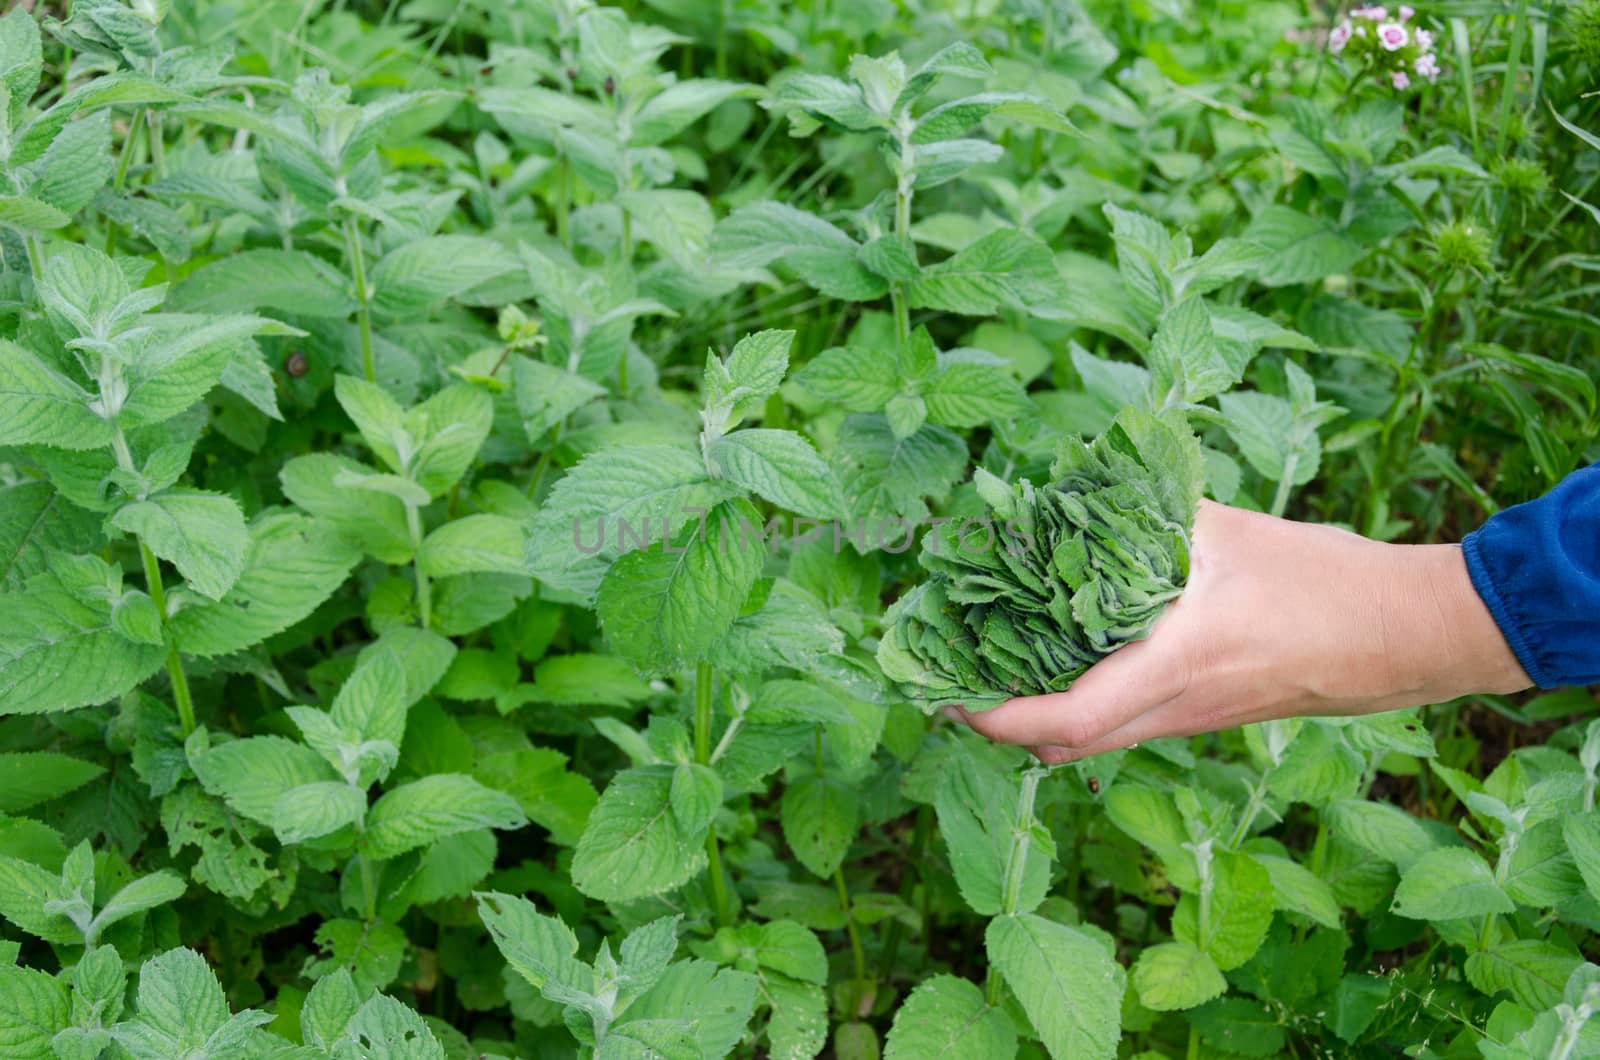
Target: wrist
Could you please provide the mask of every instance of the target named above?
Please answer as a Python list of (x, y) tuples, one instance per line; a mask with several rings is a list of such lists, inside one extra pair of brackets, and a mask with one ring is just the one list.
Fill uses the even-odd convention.
[(1391, 546), (1404, 551), (1400, 565), (1404, 573), (1392, 581), (1398, 613), (1409, 616), (1394, 627), (1395, 636), (1408, 642), (1395, 648), (1409, 661), (1407, 698), (1418, 704), (1441, 702), (1474, 693), (1511, 693), (1532, 685), (1489, 610), (1473, 586), (1462, 550), (1458, 545)]

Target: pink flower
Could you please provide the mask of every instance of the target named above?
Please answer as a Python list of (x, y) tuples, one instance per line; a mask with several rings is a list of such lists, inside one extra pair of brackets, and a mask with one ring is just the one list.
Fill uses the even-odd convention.
[(1350, 12), (1351, 18), (1380, 22), (1386, 19), (1388, 15), (1387, 8), (1382, 6), (1369, 6), (1354, 9)]
[(1410, 79), (1404, 71), (1395, 71), (1392, 76), (1392, 85), (1397, 90), (1402, 90), (1410, 86)]
[(1397, 23), (1390, 22), (1382, 25), (1378, 31), (1378, 38), (1383, 48), (1388, 51), (1396, 51), (1404, 47), (1408, 40), (1408, 33), (1406, 29)]
[(1414, 61), (1414, 69), (1418, 76), (1424, 77), (1431, 82), (1436, 81), (1440, 71), (1439, 67), (1435, 58), (1432, 54), (1424, 54)]
[(1434, 43), (1434, 36), (1432, 32), (1425, 29), (1419, 28), (1413, 32), (1413, 37), (1418, 49), (1424, 52), (1431, 51)]
[(1415, 13), (1414, 9), (1406, 4), (1399, 7), (1399, 19), (1402, 23), (1408, 21)]
[(1352, 30), (1350, 23), (1346, 21), (1333, 29), (1330, 34), (1328, 44), (1329, 50), (1336, 55), (1341, 52), (1351, 38)]

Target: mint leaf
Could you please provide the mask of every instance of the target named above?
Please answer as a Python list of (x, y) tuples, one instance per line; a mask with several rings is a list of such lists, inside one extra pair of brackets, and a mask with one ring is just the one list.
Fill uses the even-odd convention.
[(837, 517), (843, 510), (843, 497), (830, 470), (805, 438), (792, 431), (768, 429), (745, 429), (719, 438), (710, 447), (707, 456), (712, 465), (727, 479), (777, 505), (795, 513), (821, 519)]
[(517, 829), (527, 822), (513, 798), (481, 784), (469, 776), (457, 774), (434, 774), (390, 790), (371, 805), (363, 843), (368, 856), (377, 859), (390, 858), (431, 843), (442, 837), (478, 828)]
[[(989, 958), (1016, 996), (1050, 1053), (1056, 1056), (1115, 1057), (1120, 1033), (1120, 1014), (1126, 977), (1107, 945), (1082, 931), (1030, 914), (1017, 914), (994, 917), (985, 934), (985, 945)], [(1141, 999), (1152, 1005), (1141, 989)]]
[(955, 1060), (962, 1057), (1003, 1057), (1013, 1055), (1016, 1049), (1016, 1033), (1000, 1008), (989, 1007), (982, 991), (967, 980), (949, 975), (934, 975), (920, 983), (908, 996), (897, 1011), (883, 1049), (885, 1060), (906, 1060), (927, 1058)]
[(110, 519), (111, 525), (135, 535), (157, 556), (172, 563), (195, 590), (216, 601), (225, 595), (242, 574), (249, 537), (241, 510), (231, 498), (218, 494), (186, 489), (170, 489), (122, 507)]
[(579, 840), (571, 866), (573, 884), (590, 897), (609, 902), (624, 902), (672, 890), (690, 879), (705, 867), (704, 834), (684, 834), (672, 812), (671, 792), (675, 766), (648, 766), (626, 770), (616, 775), (603, 792)]
[(759, 539), (760, 517), (747, 502), (727, 502), (709, 510), (703, 525), (686, 527), (669, 548), (660, 544), (622, 556), (612, 565), (601, 584), (596, 608), (608, 639), (615, 650), (647, 670), (665, 670), (702, 657), (737, 618), (762, 568), (767, 550)]

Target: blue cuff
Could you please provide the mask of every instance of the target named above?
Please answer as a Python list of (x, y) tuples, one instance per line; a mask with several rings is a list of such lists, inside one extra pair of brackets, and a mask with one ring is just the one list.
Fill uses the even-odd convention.
[(1462, 546), (1471, 582), (1493, 617), (1518, 661), (1530, 679), (1541, 688), (1555, 687), (1560, 683), (1551, 681), (1524, 636), (1522, 626), (1514, 616), (1497, 586), (1492, 573), (1479, 548), (1478, 532), (1474, 531), (1463, 540)]
[(1501, 510), (1461, 543), (1471, 580), (1529, 678), (1542, 688), (1600, 683), (1600, 464), (1577, 470), (1542, 498)]

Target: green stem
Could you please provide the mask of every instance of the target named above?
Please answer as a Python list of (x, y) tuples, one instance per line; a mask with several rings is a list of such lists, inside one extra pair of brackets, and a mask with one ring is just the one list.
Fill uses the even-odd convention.
[(851, 1010), (852, 1017), (861, 1015), (860, 1010), (862, 1000), (868, 996), (866, 962), (864, 950), (853, 912), (853, 907), (841, 866), (835, 869), (834, 880), (841, 908), (844, 913), (847, 933), (851, 948), (854, 973), (854, 983)]
[(1298, 453), (1292, 451), (1286, 456), (1283, 476), (1278, 482), (1270, 510), (1271, 515), (1280, 517), (1284, 514), (1294, 486), (1293, 480), (1298, 460)]
[(408, 530), (414, 555), (413, 563), (414, 567), (420, 628), (427, 629), (431, 626), (431, 585), (423, 566), (424, 560), (419, 510), (415, 505), (406, 504), (406, 513)]
[[(1042, 768), (1030, 768), (1022, 774), (1019, 796), (1013, 821), (1012, 833), (1003, 880), (1001, 916), (1015, 915), (1019, 906), (1022, 886), (1026, 876), (1027, 859), (1034, 822), (1033, 812), (1039, 784), (1046, 771)], [(988, 971), (986, 983), (986, 1000), (991, 1007), (1000, 1004), (1001, 979), (992, 967)]]
[[(897, 176), (894, 233), (914, 263), (916, 259), (916, 249), (910, 233), (912, 204), (915, 184), (915, 153), (910, 141), (910, 128), (904, 128), (900, 134), (899, 172)], [(904, 351), (910, 336), (909, 308), (903, 283), (893, 282), (889, 286), (896, 327), (897, 350)]]
[(344, 232), (347, 255), (357, 291), (358, 305), (358, 319), (364, 374), (367, 382), (376, 382), (371, 321), (370, 294), (366, 282), (364, 260), (360, 234), (354, 217), (347, 217), (344, 224)]
[(542, 452), (536, 465), (526, 494), (531, 498), (537, 500), (538, 491), (547, 472), (552, 459), (552, 454), (561, 437), (564, 425), (564, 420), (556, 425), (548, 447)]
[(24, 240), (31, 272), (36, 281), (42, 275), (43, 271), (43, 257), (37, 236), (29, 233)]
[[(916, 878), (927, 888), (926, 869), (923, 861), (932, 830), (934, 815), (933, 806), (923, 805), (918, 807), (909, 854), (907, 860), (916, 870)], [(893, 974), (894, 966), (905, 931), (904, 923), (899, 918), (890, 922), (886, 940), (880, 957), (878, 978), (882, 981), (889, 981)], [(909, 905), (914, 891), (913, 875), (908, 872), (901, 883), (900, 897)]]
[(570, 216), (573, 195), (572, 184), (572, 164), (564, 152), (559, 157), (557, 164), (557, 182), (555, 211), (556, 231), (559, 242), (570, 249), (571, 245), (570, 232)]
[[(851, 948), (854, 968), (854, 980), (849, 1007), (852, 1016), (858, 1015), (862, 999), (867, 996), (866, 985), (867, 980), (865, 955), (853, 911), (853, 906), (841, 865), (836, 867), (833, 877)], [(825, 776), (825, 761), (823, 751), (823, 729), (819, 726), (814, 729), (814, 765), (819, 780)]]
[(153, 109), (147, 109), (146, 113), (148, 126), (151, 169), (153, 176), (159, 180), (165, 177), (164, 150), (164, 134), (161, 113)]
[(1496, 156), (1503, 155), (1509, 130), (1510, 117), (1516, 94), (1517, 83), (1520, 73), (1521, 57), (1527, 35), (1528, 22), (1527, 17), (1528, 0), (1522, 0), (1518, 3), (1502, 91), (1501, 104), (1495, 149)]
[(193, 733), (196, 723), (193, 703), (178, 647), (167, 626), (167, 610), (165, 593), (157, 558), (141, 540), (140, 551), (146, 578), (147, 590), (159, 613), (168, 650), (166, 665), (180, 719), (184, 739)]
[(360, 869), (365, 919), (370, 924), (376, 920), (376, 890), (374, 881), (372, 877), (370, 863), (367, 856), (364, 852), (357, 855)]
[[(695, 685), (694, 744), (695, 762), (708, 766), (712, 763), (711, 732), (713, 720), (713, 702), (714, 674), (709, 663), (702, 661), (697, 664)], [(714, 917), (719, 926), (731, 923), (729, 898), (723, 871), (719, 844), (714, 821), (707, 834), (706, 844)]]

